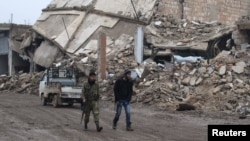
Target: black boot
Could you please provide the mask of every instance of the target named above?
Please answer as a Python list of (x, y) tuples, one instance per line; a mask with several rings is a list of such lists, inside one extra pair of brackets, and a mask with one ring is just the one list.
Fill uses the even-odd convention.
[(134, 131), (134, 129), (132, 129), (131, 124), (131, 122), (127, 124), (127, 131)]
[(116, 129), (117, 125), (117, 120), (116, 122), (114, 119), (112, 128), (115, 129)]
[(96, 128), (97, 132), (101, 132), (103, 128), (104, 127), (100, 127), (99, 124), (100, 123), (96, 123)]
[(85, 122), (84, 125), (84, 130), (87, 131), (88, 129), (87, 122)]

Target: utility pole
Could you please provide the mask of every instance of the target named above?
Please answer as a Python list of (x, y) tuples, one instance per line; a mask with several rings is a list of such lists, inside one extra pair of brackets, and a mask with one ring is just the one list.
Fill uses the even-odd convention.
[(99, 81), (102, 80), (106, 79), (106, 44), (107, 46), (106, 41), (106, 34), (101, 31), (99, 34), (98, 41), (98, 79)]

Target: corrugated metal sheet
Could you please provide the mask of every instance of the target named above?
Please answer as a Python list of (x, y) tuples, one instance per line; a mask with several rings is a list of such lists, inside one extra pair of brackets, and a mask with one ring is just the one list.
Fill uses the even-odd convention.
[(0, 37), (0, 55), (4, 55), (8, 54), (9, 47), (8, 46), (8, 38), (6, 37)]

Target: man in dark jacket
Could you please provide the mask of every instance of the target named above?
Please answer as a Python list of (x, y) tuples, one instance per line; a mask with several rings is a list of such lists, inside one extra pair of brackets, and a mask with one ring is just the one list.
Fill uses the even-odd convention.
[(133, 83), (131, 80), (131, 71), (129, 70), (125, 70), (123, 77), (119, 79), (115, 82), (114, 88), (114, 92), (116, 107), (116, 112), (115, 116), (113, 120), (113, 129), (116, 129), (117, 123), (119, 119), (121, 113), (122, 107), (123, 106), (125, 110), (126, 115), (126, 119), (127, 131), (133, 131), (132, 127), (131, 129), (130, 112), (130, 103), (133, 92)]
[(99, 97), (99, 86), (96, 82), (95, 84), (95, 79), (96, 75), (94, 71), (91, 71), (88, 78), (88, 82), (85, 82), (83, 86), (82, 93), (83, 104), (85, 105), (84, 111), (85, 113), (84, 126), (85, 130), (88, 130), (88, 126), (87, 125), (89, 121), (90, 113), (92, 111), (94, 118), (94, 120), (96, 124), (96, 129), (99, 133), (103, 128), (104, 127), (100, 127), (99, 124), (99, 103), (98, 105)]

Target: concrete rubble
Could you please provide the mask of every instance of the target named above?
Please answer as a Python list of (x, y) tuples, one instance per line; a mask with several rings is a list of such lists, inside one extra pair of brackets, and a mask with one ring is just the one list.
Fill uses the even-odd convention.
[[(147, 75), (143, 77), (138, 77), (134, 79), (135, 83), (134, 89), (136, 94), (133, 98), (131, 102), (141, 102), (148, 105), (154, 105), (161, 109), (176, 109), (180, 110), (180, 106), (189, 107), (188, 109), (193, 106), (197, 109), (201, 109), (205, 111), (223, 111), (229, 113), (233, 113), (240, 111), (238, 106), (239, 104), (243, 105), (250, 102), (250, 97), (249, 93), (250, 89), (250, 81), (247, 79), (250, 74), (250, 64), (248, 60), (250, 59), (250, 52), (248, 51), (246, 56), (242, 57), (234, 57), (240, 51), (234, 51), (223, 51), (215, 58), (208, 60), (202, 59), (198, 65), (194, 62), (184, 62), (180, 64), (177, 63), (173, 65), (171, 69), (157, 65), (156, 62), (145, 60), (144, 65), (149, 71)], [(109, 66), (109, 71), (115, 74), (121, 71), (122, 73), (122, 68), (129, 68), (133, 70), (139, 66), (130, 59), (133, 56), (128, 56), (121, 59), (128, 59), (122, 63), (118, 63), (119, 59), (115, 57), (108, 66)], [(107, 79), (101, 83), (101, 89), (103, 93), (102, 98), (104, 100), (113, 100), (113, 89), (114, 79)], [(122, 55), (117, 54), (117, 57), (125, 54), (121, 51)], [(146, 61), (151, 63), (145, 63)]]
[(42, 76), (42, 73), (37, 73), (39, 72), (33, 73), (24, 73), (20, 72), (17, 74), (12, 76), (8, 76), (4, 75), (0, 76), (0, 91), (4, 91), (6, 90), (15, 92), (23, 94), (29, 94), (38, 95), (38, 90), (40, 77)]

